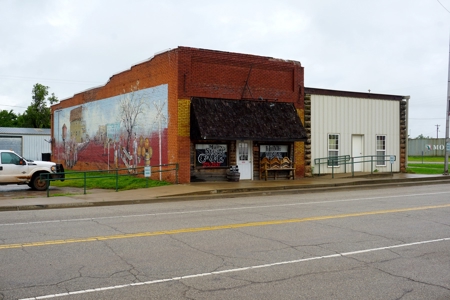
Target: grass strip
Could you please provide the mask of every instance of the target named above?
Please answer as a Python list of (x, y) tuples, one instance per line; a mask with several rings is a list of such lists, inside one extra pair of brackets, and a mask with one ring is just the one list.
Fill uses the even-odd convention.
[[(118, 190), (127, 190), (143, 188), (150, 187), (169, 185), (170, 183), (163, 181), (152, 180), (141, 176), (127, 174), (127, 175), (118, 175)], [(116, 177), (114, 173), (86, 172), (86, 189), (116, 189)], [(66, 175), (65, 181), (52, 181), (50, 185), (60, 187), (73, 187), (84, 188), (84, 172), (68, 172)]]

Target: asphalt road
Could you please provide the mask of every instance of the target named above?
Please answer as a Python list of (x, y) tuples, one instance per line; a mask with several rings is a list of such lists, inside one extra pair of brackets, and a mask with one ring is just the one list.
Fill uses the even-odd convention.
[(338, 191), (323, 193), (163, 203), (136, 205), (11, 212), (0, 212), (0, 299), (267, 299), (450, 299), (450, 184), (382, 189)]

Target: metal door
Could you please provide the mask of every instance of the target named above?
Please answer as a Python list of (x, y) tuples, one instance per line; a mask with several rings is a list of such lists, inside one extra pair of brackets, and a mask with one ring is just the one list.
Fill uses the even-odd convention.
[(243, 180), (253, 179), (253, 175), (252, 152), (252, 142), (250, 141), (237, 141), (237, 164), (239, 168), (240, 175), (240, 179)]

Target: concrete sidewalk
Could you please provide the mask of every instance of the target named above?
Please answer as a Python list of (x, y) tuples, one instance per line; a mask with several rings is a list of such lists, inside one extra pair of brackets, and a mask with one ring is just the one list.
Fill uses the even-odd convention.
[[(356, 177), (352, 177), (348, 174), (336, 174), (334, 179), (330, 175), (292, 180), (272, 180), (264, 181), (260, 180), (232, 182), (203, 182), (147, 188), (116, 192), (112, 190), (88, 190), (87, 194), (83, 194), (84, 190), (72, 188), (65, 190), (65, 188), (51, 187), (50, 192), (50, 197), (43, 196), (42, 192), (38, 197), (31, 197), (11, 198), (6, 195), (0, 198), (0, 211), (40, 209), (94, 206), (117, 205), (171, 201), (195, 200), (219, 198), (284, 194), (307, 193), (333, 189), (338, 190), (353, 188), (359, 188), (399, 186), (426, 184), (450, 184), (450, 176), (436, 175), (399, 174), (379, 173), (375, 174), (361, 174)], [(68, 194), (64, 196), (52, 196), (52, 194)]]

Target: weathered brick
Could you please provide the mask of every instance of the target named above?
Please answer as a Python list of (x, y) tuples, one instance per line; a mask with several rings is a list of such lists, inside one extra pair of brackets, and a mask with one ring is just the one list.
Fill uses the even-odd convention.
[[(184, 47), (178, 48), (157, 54), (153, 58), (133, 66), (129, 70), (113, 75), (105, 85), (91, 90), (76, 94), (71, 98), (62, 101), (56, 105), (52, 106), (52, 117), (56, 109), (66, 108), (123, 94), (139, 80), (139, 89), (154, 87), (163, 84), (168, 84), (168, 113), (169, 117), (167, 133), (167, 155), (169, 163), (179, 163), (179, 183), (185, 183), (190, 181), (191, 158), (189, 149), (193, 149), (189, 136), (190, 121), (189, 114), (190, 97), (202, 97), (240, 100), (261, 98), (294, 104), (303, 123), (304, 121), (304, 102), (303, 95), (304, 81), (303, 68), (299, 62), (245, 54)], [(295, 143), (296, 176), (304, 176), (304, 151), (303, 143)], [(174, 181), (174, 175), (168, 172), (163, 174), (165, 179)]]

